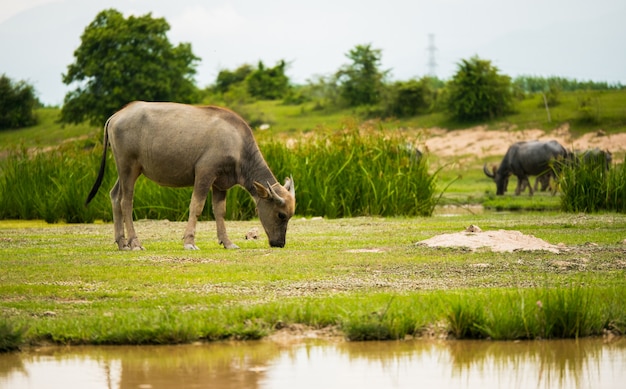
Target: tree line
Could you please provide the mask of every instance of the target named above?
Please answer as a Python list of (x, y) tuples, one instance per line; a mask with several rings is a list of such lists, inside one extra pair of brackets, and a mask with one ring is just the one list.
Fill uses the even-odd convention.
[[(108, 117), (130, 101), (137, 100), (220, 104), (234, 107), (258, 100), (280, 100), (287, 105), (313, 102), (317, 110), (353, 107), (356, 112), (367, 117), (407, 117), (435, 111), (445, 111), (455, 120), (463, 122), (491, 119), (513, 112), (516, 99), (533, 93), (543, 93), (549, 104), (558, 104), (561, 91), (621, 89), (622, 85), (603, 82), (581, 81), (556, 77), (521, 76), (514, 79), (504, 74), (488, 60), (475, 57), (461, 60), (457, 65), (457, 71), (450, 80), (445, 81), (429, 76), (402, 81), (390, 81), (390, 70), (381, 69), (382, 51), (367, 44), (357, 45), (346, 53), (347, 62), (333, 74), (313, 77), (304, 85), (294, 85), (286, 74), (289, 65), (284, 59), (269, 67), (260, 60), (256, 65), (244, 64), (235, 69), (221, 69), (212, 85), (200, 89), (195, 83), (196, 66), (200, 60), (193, 52), (190, 43), (171, 44), (166, 36), (170, 26), (164, 18), (154, 18), (151, 14), (125, 17), (114, 8), (100, 12), (81, 34), (81, 43), (74, 53), (74, 60), (62, 77), (64, 83), (75, 88), (66, 94), (61, 111), (61, 123), (78, 123), (86, 121), (100, 126)], [(35, 109), (39, 104), (34, 88), (24, 81), (14, 82), (4, 75), (0, 79), (0, 129), (25, 127), (36, 123)]]

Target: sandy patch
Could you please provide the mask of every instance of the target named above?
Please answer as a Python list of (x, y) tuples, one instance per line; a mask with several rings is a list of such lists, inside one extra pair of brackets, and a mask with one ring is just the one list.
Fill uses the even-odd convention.
[(604, 150), (610, 150), (613, 154), (626, 152), (626, 133), (612, 134), (606, 134), (601, 130), (589, 133), (577, 138), (573, 137), (567, 124), (549, 132), (537, 129), (517, 130), (488, 130), (486, 126), (478, 126), (473, 128), (449, 131), (435, 128), (426, 130), (426, 139), (423, 144), (428, 152), (441, 157), (464, 156), (468, 155), (480, 158), (491, 156), (503, 156), (511, 144), (519, 141), (538, 140), (544, 141), (556, 140), (568, 149), (577, 149), (581, 150), (597, 147)]
[(526, 235), (518, 231), (509, 230), (483, 231), (477, 226), (471, 225), (464, 231), (455, 233), (443, 234), (415, 243), (418, 245), (424, 245), (430, 247), (453, 247), (466, 248), (475, 251), (480, 248), (488, 248), (495, 252), (532, 251), (547, 251), (555, 253), (560, 253), (563, 248), (549, 243), (543, 240), (530, 235)]

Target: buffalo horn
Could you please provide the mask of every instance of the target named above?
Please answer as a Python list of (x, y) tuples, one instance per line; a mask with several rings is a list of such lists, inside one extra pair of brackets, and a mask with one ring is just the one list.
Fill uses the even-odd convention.
[(485, 162), (483, 169), (485, 175), (493, 179), (494, 177), (495, 179), (495, 173), (488, 170), (487, 165)]
[(271, 183), (267, 182), (268, 187), (268, 191), (269, 191), (271, 196), (275, 202), (279, 205), (284, 205), (285, 201), (285, 200), (278, 195), (270, 184)]

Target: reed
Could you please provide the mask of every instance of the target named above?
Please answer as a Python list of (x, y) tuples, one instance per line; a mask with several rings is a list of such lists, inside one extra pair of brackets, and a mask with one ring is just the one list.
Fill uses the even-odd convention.
[(606, 168), (604, 160), (590, 160), (586, 161), (576, 157), (573, 163), (563, 163), (559, 183), (561, 190), (561, 210), (568, 212), (592, 212), (607, 211), (626, 212), (626, 164), (623, 163)]
[[(297, 213), (301, 215), (325, 216), (331, 218), (368, 215), (430, 215), (435, 207), (435, 176), (428, 172), (427, 158), (417, 158), (413, 151), (406, 148), (403, 140), (397, 137), (386, 137), (379, 134), (361, 136), (355, 127), (330, 137), (298, 142), (293, 148), (273, 140), (259, 145), (269, 164), (281, 182), (289, 175), (293, 175), (297, 186)], [(0, 166), (0, 219), (41, 219), (51, 222), (65, 221), (71, 223), (92, 222), (97, 219), (108, 221), (112, 218), (108, 194), (100, 193), (87, 208), (83, 204), (93, 182), (100, 162), (101, 145), (91, 150), (85, 150), (80, 143), (73, 143), (45, 152), (32, 154), (24, 150), (13, 150)], [(176, 221), (187, 219), (191, 188), (163, 188), (141, 176), (135, 188), (134, 219), (165, 219)], [(237, 187), (229, 191), (227, 199), (227, 219), (246, 220), (255, 217), (254, 201), (243, 188)], [(109, 151), (106, 173), (101, 192), (108, 192), (116, 178), (114, 161)], [(213, 218), (211, 206), (206, 206), (201, 219)]]
[(342, 131), (334, 133), (326, 137), (316, 137), (307, 141), (298, 142), (290, 148), (275, 142), (261, 145), (264, 155), (279, 177), (293, 174), (296, 183), (297, 213), (308, 216), (322, 216), (334, 218), (375, 215), (383, 216), (410, 215), (430, 216), (435, 206), (436, 174), (429, 174), (427, 157), (421, 157), (398, 136), (392, 136), (381, 133), (360, 133), (357, 128), (348, 127)]

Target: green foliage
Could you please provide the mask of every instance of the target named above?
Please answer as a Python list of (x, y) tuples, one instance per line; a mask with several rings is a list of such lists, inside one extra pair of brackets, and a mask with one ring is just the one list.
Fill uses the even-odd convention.
[(547, 91), (543, 95), (541, 101), (539, 105), (542, 109), (547, 103), (548, 107), (557, 106), (560, 102), (561, 88), (557, 84), (551, 83), (548, 87)]
[(386, 137), (375, 134), (361, 134), (358, 129), (348, 126), (344, 131), (335, 133), (328, 137), (320, 137), (309, 142), (299, 142), (290, 149), (279, 143), (265, 144), (261, 146), (263, 153), (279, 178), (292, 174), (295, 180), (297, 197), (297, 213), (302, 215), (325, 216), (331, 218), (371, 215), (391, 216), (396, 215), (431, 215), (435, 205), (436, 175), (428, 172), (427, 157), (420, 157), (413, 148), (407, 148), (406, 141), (399, 137)]
[(419, 113), (425, 113), (430, 107), (434, 105), (435, 96), (435, 92), (432, 87), (431, 79), (427, 78), (423, 78), (419, 80), (411, 80), (404, 82), (400, 81), (392, 84), (386, 88), (388, 95), (383, 103), (385, 106), (385, 115), (399, 117), (415, 116)]
[(285, 73), (288, 64), (282, 59), (275, 66), (270, 68), (266, 67), (262, 61), (259, 61), (256, 69), (249, 64), (245, 64), (233, 71), (224, 69), (219, 72), (214, 86), (209, 87), (204, 90), (205, 100), (222, 102), (231, 107), (239, 107), (238, 111), (242, 110), (241, 106), (246, 103), (253, 102), (257, 100), (274, 100), (286, 97), (294, 98), (290, 84), (289, 79)]
[(218, 74), (214, 88), (218, 93), (225, 93), (233, 86), (237, 84), (243, 83), (246, 78), (253, 72), (253, 67), (248, 64), (243, 64), (235, 70), (231, 71), (226, 69), (221, 70)]
[(599, 123), (600, 119), (600, 98), (598, 92), (594, 93), (584, 92), (578, 94), (578, 106), (579, 120), (585, 123), (594, 124)]
[(164, 18), (152, 18), (150, 14), (138, 17), (132, 16), (126, 18), (118, 11), (110, 9), (99, 13), (84, 31), (81, 37), (81, 46), (74, 52), (75, 62), (68, 66), (67, 73), (63, 75), (63, 82), (68, 85), (76, 85), (76, 89), (66, 94), (62, 111), (61, 120), (67, 123), (77, 123), (87, 120), (94, 124), (102, 125), (107, 118), (126, 104), (134, 100), (192, 102), (197, 99), (197, 91), (192, 78), (195, 73), (195, 63), (200, 59), (192, 53), (190, 44), (182, 43), (175, 47), (169, 41), (166, 34), (170, 27)]
[(575, 79), (569, 79), (561, 77), (552, 77), (518, 76), (513, 81), (514, 85), (526, 93), (533, 93), (544, 92), (553, 87), (559, 90), (569, 92), (583, 90), (609, 90), (622, 89), (625, 87), (619, 83), (615, 84), (610, 84), (606, 82), (583, 81), (579, 81)]
[(97, 214), (96, 208), (90, 208), (84, 207), (84, 197), (92, 183), (90, 179), (95, 165), (98, 159), (95, 155), (88, 154), (78, 145), (71, 144), (48, 152), (40, 152), (32, 155), (25, 150), (15, 150), (2, 162), (0, 180), (0, 219), (42, 219), (50, 223), (64, 221), (74, 223), (91, 222), (98, 216), (110, 221), (106, 214)]
[(611, 166), (607, 170), (607, 161), (603, 158), (585, 158), (581, 155), (573, 157), (573, 163), (564, 164), (559, 180), (561, 193), (561, 210), (568, 212), (592, 212), (607, 211), (626, 212), (626, 164), (622, 163), (615, 166)]
[(472, 302), (466, 301), (456, 301), (451, 304), (450, 310), (446, 317), (448, 326), (448, 330), (456, 339), (479, 338), (483, 337), (480, 327), (484, 322), (484, 308), (476, 301)]
[[(293, 174), (297, 188), (297, 213), (304, 215), (335, 217), (366, 215), (430, 215), (434, 208), (435, 175), (429, 174), (427, 160), (406, 147), (403, 139), (372, 135), (360, 136), (357, 128), (349, 128), (344, 132), (335, 134), (332, 139), (322, 138), (309, 142), (302, 142), (291, 148), (274, 141), (260, 144), (260, 148), (273, 171), (281, 179)], [(84, 207), (85, 197), (93, 183), (100, 161), (101, 146), (87, 152), (78, 144), (70, 144), (52, 151), (31, 155), (25, 151), (11, 152), (0, 170), (0, 219), (43, 219), (49, 222), (90, 222), (96, 219), (111, 220), (110, 200), (102, 192), (88, 207)], [(144, 178), (140, 178), (136, 184), (134, 206), (134, 219), (155, 219), (184, 220), (188, 218), (188, 206), (191, 196), (191, 188), (164, 188)], [(227, 196), (227, 218), (245, 220), (255, 216), (254, 201), (243, 188), (232, 188)], [(109, 151), (106, 174), (101, 191), (111, 188), (116, 177), (115, 164)], [(203, 218), (212, 218), (211, 206), (206, 206)]]
[(465, 121), (487, 120), (502, 116), (512, 111), (513, 105), (513, 97), (511, 81), (509, 76), (499, 74), (497, 68), (491, 65), (492, 62), (474, 57), (468, 60), (463, 60), (458, 65), (458, 71), (447, 85), (447, 104), (449, 112), (458, 120)]
[[(472, 339), (489, 338), (497, 340), (556, 338), (575, 338), (602, 334), (610, 320), (607, 316), (608, 310), (606, 306), (614, 303), (610, 300), (600, 303), (609, 291), (596, 288), (583, 287), (580, 282), (573, 282), (568, 286), (557, 288), (539, 288), (529, 291), (525, 291), (480, 294), (465, 294), (453, 303), (446, 318), (450, 333), (457, 339)], [(596, 305), (592, 306), (592, 300)]]
[(34, 111), (38, 104), (38, 101), (35, 95), (34, 87), (24, 81), (15, 82), (3, 74), (0, 78), (0, 130), (17, 128), (31, 126), (37, 123), (37, 117)]
[(313, 101), (315, 104), (314, 111), (322, 111), (336, 107), (340, 97), (340, 90), (334, 77), (316, 76), (311, 79), (307, 80), (307, 84), (302, 89), (302, 94), (307, 95), (307, 100)]
[(252, 71), (245, 79), (249, 93), (252, 96), (259, 99), (270, 100), (279, 99), (286, 95), (289, 88), (289, 78), (285, 75), (286, 65), (285, 61), (281, 60), (274, 68), (266, 68), (264, 64), (260, 61), (256, 70)]
[[(602, 334), (611, 320), (608, 315), (613, 315), (608, 308), (614, 303), (611, 289), (584, 287), (582, 282), (578, 281), (559, 288), (539, 288), (528, 291), (521, 290), (510, 292), (504, 291), (493, 293), (465, 293), (451, 304), (446, 317), (447, 326), (451, 335), (458, 339), (472, 339), (489, 338), (495, 340), (558, 338), (574, 338), (598, 335)], [(615, 318), (622, 316), (618, 314)]]
[(19, 327), (13, 323), (2, 318), (0, 320), (0, 354), (3, 353), (19, 350), (20, 347), (24, 342), (25, 335), (26, 331), (24, 327)]
[(353, 62), (344, 66), (336, 73), (335, 77), (339, 85), (340, 95), (349, 106), (374, 105), (378, 103), (381, 99), (384, 80), (388, 71), (384, 71), (380, 70), (380, 66), (382, 54), (380, 49), (372, 49), (370, 44), (365, 45), (358, 45), (345, 56)]

